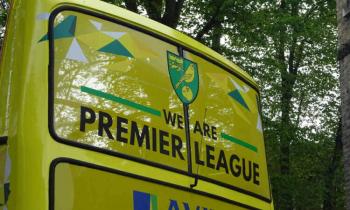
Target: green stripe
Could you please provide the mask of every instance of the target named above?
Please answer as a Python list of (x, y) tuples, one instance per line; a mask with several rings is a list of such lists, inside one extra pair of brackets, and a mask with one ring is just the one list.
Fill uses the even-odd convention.
[(157, 196), (155, 195), (151, 195), (152, 210), (158, 210), (158, 205)]
[(161, 112), (160, 111), (143, 105), (130, 101), (126, 99), (121, 98), (108, 93), (107, 93), (97, 90), (85, 86), (81, 86), (81, 91), (95, 96), (99, 97), (115, 102), (131, 107), (150, 114), (157, 116), (161, 116)]
[(254, 146), (248, 143), (233, 137), (228, 135), (224, 133), (221, 133), (221, 137), (234, 143), (244, 147), (255, 152), (258, 152), (257, 147)]

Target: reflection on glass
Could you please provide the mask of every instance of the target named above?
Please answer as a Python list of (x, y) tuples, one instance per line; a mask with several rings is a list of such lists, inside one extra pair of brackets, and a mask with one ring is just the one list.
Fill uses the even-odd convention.
[[(54, 31), (54, 130), (61, 139), (135, 157), (187, 172), (187, 157), (183, 105), (179, 98), (185, 103), (193, 102), (189, 106), (192, 165), (192, 171), (200, 176), (232, 186), (249, 191), (264, 197), (269, 197), (268, 180), (260, 115), (258, 109), (257, 92), (232, 74), (202, 58), (188, 52), (184, 53), (185, 60), (177, 55), (177, 47), (150, 36), (126, 27), (87, 15), (69, 11), (65, 11), (56, 16)], [(181, 71), (174, 63), (182, 64), (186, 72), (179, 72), (172, 74), (179, 80), (174, 82), (171, 78), (171, 69)], [(174, 62), (168, 67), (170, 54)], [(192, 94), (183, 91), (190, 88)], [(183, 92), (176, 92), (178, 87)], [(44, 36), (42, 40), (48, 39)]]
[(193, 171), (201, 177), (205, 177), (255, 193), (269, 199), (268, 178), (266, 164), (264, 144), (257, 99), (258, 93), (246, 84), (230, 73), (202, 58), (185, 51), (185, 58), (189, 59), (198, 64), (198, 68), (200, 72), (200, 85), (197, 99), (190, 106), (191, 139), (193, 146)]
[(181, 114), (183, 109), (182, 104), (173, 93), (169, 81), (166, 56), (168, 51), (177, 53), (176, 47), (144, 34), (126, 27), (87, 15), (69, 11), (65, 11), (57, 15), (55, 22), (54, 33), (54, 127), (55, 131), (60, 138), (124, 154), (158, 163), (162, 158), (174, 168), (187, 170), (186, 154), (186, 150), (178, 149), (181, 141), (185, 142), (184, 131), (166, 123), (163, 111)]

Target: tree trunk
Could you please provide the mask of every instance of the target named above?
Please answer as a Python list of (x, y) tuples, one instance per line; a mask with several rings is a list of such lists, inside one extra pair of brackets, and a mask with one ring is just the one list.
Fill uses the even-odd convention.
[(324, 199), (323, 210), (332, 210), (336, 208), (336, 186), (337, 188), (335, 181), (336, 172), (341, 162), (342, 150), (342, 140), (341, 142), (342, 134), (342, 130), (341, 121), (338, 126), (338, 127), (335, 139), (335, 146), (333, 152), (331, 161), (325, 174), (325, 190)]
[(150, 18), (158, 22), (161, 22), (162, 17), (161, 19), (163, 5), (163, 1), (161, 0), (155, 0), (149, 1), (151, 0), (147, 0), (142, 2), (146, 10), (149, 17)]
[(346, 199), (345, 201), (347, 210), (350, 210), (350, 12), (347, 13), (345, 12), (350, 10), (350, 0), (337, 0), (337, 7), (338, 27), (339, 39), (338, 58), (340, 66), (340, 79), (341, 97), (342, 103), (341, 107), (342, 117), (342, 140), (343, 144), (344, 164), (345, 188)]
[(178, 1), (172, 0), (167, 0), (165, 4), (165, 11), (161, 22), (166, 25), (170, 27), (174, 28), (178, 25), (181, 12), (184, 2), (184, 0), (176, 0)]
[(221, 38), (223, 33), (222, 32), (223, 28), (221, 24), (219, 24), (215, 27), (214, 27), (212, 35), (212, 39), (211, 48), (217, 52), (219, 53), (223, 53), (221, 51)]
[(176, 28), (179, 22), (180, 15), (183, 7), (184, 1), (185, 0), (166, 0), (165, 2), (162, 0), (144, 0), (140, 1), (134, 0), (124, 0), (127, 9), (137, 13), (139, 12), (137, 8), (139, 3), (144, 6), (145, 9), (149, 18), (173, 28)]

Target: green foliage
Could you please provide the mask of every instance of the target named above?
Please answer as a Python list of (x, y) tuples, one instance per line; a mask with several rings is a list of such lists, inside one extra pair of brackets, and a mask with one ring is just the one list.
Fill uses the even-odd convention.
[(7, 1), (1, 0), (0, 1), (0, 40), (1, 44), (3, 39), (4, 38), (5, 32), (6, 21), (7, 19), (8, 11), (7, 11), (9, 8)]
[[(336, 61), (336, 29), (335, 2), (331, 0), (282, 0), (278, 1), (262, 0), (195, 0), (185, 1), (181, 13), (181, 19), (177, 28), (216, 50), (244, 68), (258, 81), (262, 90), (262, 97), (265, 132), (266, 148), (275, 204), (277, 209), (344, 209), (343, 181), (341, 162), (339, 154), (339, 146), (336, 142), (339, 117), (338, 111), (340, 103), (338, 81), (339, 74)], [(158, 14), (164, 11), (164, 3), (162, 0), (159, 9)], [(325, 206), (327, 202), (332, 204), (331, 208)], [(146, 4), (139, 3), (141, 10)]]
[[(266, 149), (275, 205), (277, 209), (344, 209), (343, 174), (339, 144), (336, 140), (338, 136), (339, 116), (338, 110), (340, 105), (338, 81), (339, 74), (336, 61), (336, 31), (335, 0), (281, 0), (277, 1), (263, 0), (187, 0), (175, 7), (170, 7), (171, 3), (179, 1), (167, 0), (105, 0), (105, 1), (140, 13), (177, 28), (216, 50), (248, 71), (260, 83), (263, 109)], [(1, 38), (3, 37), (7, 11), (3, 6), (0, 10)], [(175, 9), (182, 11), (180, 20), (176, 19), (176, 12), (166, 17), (168, 11)], [(332, 204), (331, 208), (325, 206), (327, 202)], [(174, 15), (174, 24), (170, 21)], [(288, 154), (282, 152), (287, 148)]]
[[(339, 118), (338, 107), (339, 107), (338, 72), (336, 62), (336, 34), (335, 11), (333, 2), (319, 1), (296, 1), (290, 0), (281, 2), (260, 1), (249, 8), (251, 15), (235, 30), (228, 30), (223, 32), (229, 37), (229, 42), (225, 43), (225, 54), (249, 71), (260, 83), (262, 91), (268, 160), (269, 164), (275, 202), (278, 209), (318, 209), (322, 208), (324, 191), (326, 186), (325, 179), (327, 169), (331, 162)], [(281, 158), (288, 158), (288, 172), (281, 171)], [(335, 171), (337, 182), (332, 187), (341, 185), (341, 174)], [(288, 155), (284, 154), (280, 147), (288, 147), (290, 152)], [(335, 204), (342, 208), (342, 203)], [(282, 119), (284, 114), (287, 120)], [(281, 3), (286, 4), (283, 8)]]

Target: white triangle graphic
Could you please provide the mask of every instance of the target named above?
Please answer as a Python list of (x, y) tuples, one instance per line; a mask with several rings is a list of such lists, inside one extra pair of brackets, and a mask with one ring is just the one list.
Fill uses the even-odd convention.
[(258, 114), (257, 130), (259, 130), (257, 131), (263, 132), (262, 128), (262, 124), (260, 114)]
[(82, 62), (87, 63), (88, 61), (83, 52), (76, 38), (74, 38), (68, 52), (66, 56), (66, 59), (69, 59), (78, 61)]
[(9, 154), (8, 150), (6, 154), (5, 170), (5, 177), (4, 181), (5, 183), (9, 183), (11, 181), (9, 180), (10, 176), (11, 168), (12, 164)]
[(101, 30), (102, 28), (102, 23), (92, 20), (89, 20), (92, 25), (94, 25), (94, 26), (97, 30)]
[(48, 20), (50, 16), (50, 13), (41, 13), (37, 15), (37, 19), (40, 20)]
[(113, 32), (103, 31), (103, 33), (115, 39), (119, 39), (121, 37), (126, 33), (124, 32)]
[(247, 93), (250, 89), (250, 88), (244, 85), (243, 87), (242, 87), (231, 78), (230, 77), (231, 82), (235, 87), (235, 88), (244, 93)]

